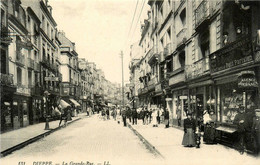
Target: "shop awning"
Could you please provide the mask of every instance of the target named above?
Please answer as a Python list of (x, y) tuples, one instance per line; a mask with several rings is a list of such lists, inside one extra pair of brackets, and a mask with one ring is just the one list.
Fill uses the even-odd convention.
[(228, 127), (220, 126), (215, 129), (217, 130), (229, 133), (233, 133), (237, 131), (237, 129), (235, 128)]
[(79, 106), (81, 105), (77, 102), (77, 101), (73, 99), (69, 99), (76, 107)]
[(69, 104), (65, 101), (61, 99), (60, 102), (59, 106), (63, 109), (71, 106), (69, 105), (71, 104)]

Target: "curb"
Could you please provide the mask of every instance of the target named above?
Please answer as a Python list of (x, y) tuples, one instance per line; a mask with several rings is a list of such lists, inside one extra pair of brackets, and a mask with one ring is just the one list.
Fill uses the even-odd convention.
[[(0, 158), (4, 157), (19, 149), (20, 149), (40, 139), (45, 137), (54, 132), (64, 127), (62, 126), (58, 126), (60, 127), (57, 127), (41, 134), (34, 137), (21, 143), (14, 146), (3, 151), (1, 151), (1, 156)], [(69, 125), (74, 122), (79, 120), (82, 118), (78, 118), (66, 124)]]
[(151, 143), (147, 140), (137, 131), (127, 122), (127, 125), (135, 134), (148, 149), (156, 155), (158, 155), (162, 158), (164, 158), (164, 157)]

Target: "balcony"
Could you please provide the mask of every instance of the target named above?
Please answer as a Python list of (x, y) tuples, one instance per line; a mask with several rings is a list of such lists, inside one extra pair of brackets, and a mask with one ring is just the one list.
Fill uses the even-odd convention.
[(34, 60), (30, 58), (27, 59), (28, 63), (28, 68), (33, 69), (34, 69)]
[(148, 90), (150, 91), (155, 89), (155, 84), (157, 83), (157, 79), (158, 78), (154, 77), (148, 82)]
[(50, 60), (48, 59), (44, 56), (43, 55), (42, 62), (41, 63), (46, 67), (50, 67)]
[(1, 85), (12, 86), (13, 86), (13, 75), (11, 74), (6, 74), (0, 73), (0, 81)]
[(40, 67), (39, 63), (38, 63), (34, 61), (34, 70), (39, 72), (40, 71)]
[(205, 0), (203, 0), (200, 5), (199, 5), (195, 11), (195, 28), (197, 32), (199, 29), (203, 29), (203, 27), (209, 24), (210, 13), (209, 2)]
[(172, 54), (173, 50), (172, 52), (172, 43), (168, 43), (164, 49), (163, 54), (165, 59)]
[(25, 57), (21, 52), (17, 52), (16, 57), (16, 63), (21, 66), (24, 66), (25, 64)]
[(31, 89), (31, 95), (35, 95), (34, 96), (36, 95), (39, 96), (43, 94), (43, 92), (42, 87), (38, 86), (33, 86)]
[(203, 58), (190, 65), (186, 65), (185, 68), (185, 75), (187, 80), (189, 80), (197, 78), (202, 76), (208, 73), (209, 73), (209, 58), (207, 57), (205, 58)]
[(185, 42), (186, 42), (187, 38), (186, 39), (187, 28), (182, 28), (184, 29), (180, 30), (180, 32), (176, 35), (177, 39), (176, 45), (177, 43), (177, 48), (179, 48), (183, 46), (184, 46)]

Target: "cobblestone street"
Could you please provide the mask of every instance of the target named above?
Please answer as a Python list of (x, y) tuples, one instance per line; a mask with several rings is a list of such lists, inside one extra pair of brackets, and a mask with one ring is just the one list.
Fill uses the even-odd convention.
[(1, 159), (1, 164), (18, 164), (18, 161), (23, 161), (27, 164), (33, 164), (33, 161), (53, 161), (53, 164), (58, 163), (75, 161), (73, 162), (84, 162), (103, 163), (104, 161), (108, 161), (112, 164), (129, 164), (142, 164), (142, 162), (151, 162), (151, 164), (157, 164), (163, 160), (155, 156), (147, 150), (140, 140), (136, 137), (128, 127), (123, 127), (121, 122), (120, 126), (116, 121), (112, 120), (104, 121), (96, 115), (89, 118), (86, 117), (44, 138), (36, 142)]

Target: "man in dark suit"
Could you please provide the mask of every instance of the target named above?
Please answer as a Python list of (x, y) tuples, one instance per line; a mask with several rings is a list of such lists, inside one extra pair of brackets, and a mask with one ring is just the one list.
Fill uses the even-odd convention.
[(169, 112), (167, 108), (164, 115), (165, 121), (165, 128), (169, 128)]

